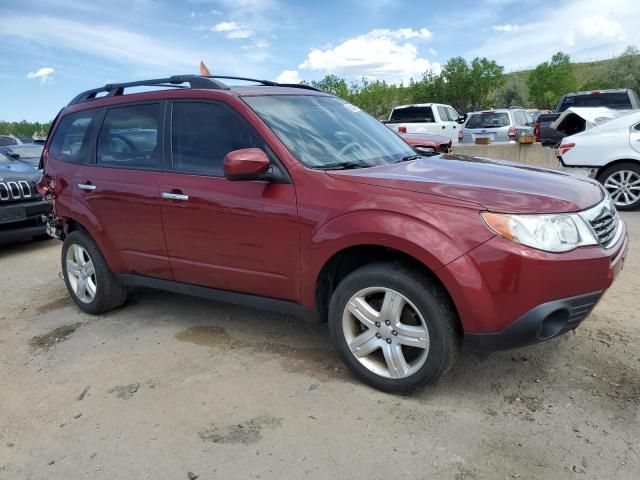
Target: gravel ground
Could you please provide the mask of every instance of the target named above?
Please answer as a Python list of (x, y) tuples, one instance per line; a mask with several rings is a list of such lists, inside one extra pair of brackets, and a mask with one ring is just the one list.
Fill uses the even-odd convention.
[(327, 326), (250, 309), (153, 291), (135, 291), (126, 307), (97, 318), (85, 315), (73, 305), (59, 276), (59, 241), (30, 242), (4, 247), (0, 252), (2, 307), (0, 314), (0, 479), (142, 478), (165, 479), (303, 478), (362, 479), (414, 478), (488, 479), (640, 478), (640, 327), (638, 309), (640, 278), (640, 214), (623, 214), (633, 237), (625, 270), (590, 317), (578, 330), (549, 343), (492, 355), (487, 358), (463, 355), (450, 373), (436, 385), (407, 398), (383, 394), (358, 383), (345, 370), (329, 344)]

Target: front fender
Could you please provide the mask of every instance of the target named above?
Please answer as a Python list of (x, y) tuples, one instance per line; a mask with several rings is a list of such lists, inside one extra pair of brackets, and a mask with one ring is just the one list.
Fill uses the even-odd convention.
[[(443, 211), (434, 212), (430, 222), (396, 211), (378, 210), (352, 211), (333, 218), (314, 229), (302, 248), (302, 278), (311, 279), (302, 285), (301, 294), (302, 303), (310, 308), (315, 306), (315, 292), (317, 280), (325, 264), (337, 253), (348, 248), (356, 246), (372, 245), (386, 247), (403, 253), (417, 260), (435, 273), (443, 267), (490, 238), (492, 234), (478, 222), (480, 228), (474, 229), (469, 221), (470, 210), (466, 209), (445, 209), (449, 215), (443, 215)], [(464, 239), (456, 233), (458, 229), (451, 227), (465, 223), (467, 232)], [(474, 237), (471, 241), (468, 234)]]

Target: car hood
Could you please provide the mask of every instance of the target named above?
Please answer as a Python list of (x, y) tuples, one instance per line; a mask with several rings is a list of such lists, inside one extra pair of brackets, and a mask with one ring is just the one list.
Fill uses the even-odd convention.
[(475, 204), (491, 211), (517, 213), (555, 213), (579, 211), (592, 206), (603, 199), (602, 188), (593, 180), (577, 177), (561, 172), (498, 160), (454, 155), (442, 155), (413, 161), (368, 168), (326, 172), (332, 177), (347, 181), (411, 191), (446, 197)]
[(34, 166), (22, 161), (9, 161), (0, 163), (0, 175), (6, 174), (17, 173), (32, 173), (37, 170)]

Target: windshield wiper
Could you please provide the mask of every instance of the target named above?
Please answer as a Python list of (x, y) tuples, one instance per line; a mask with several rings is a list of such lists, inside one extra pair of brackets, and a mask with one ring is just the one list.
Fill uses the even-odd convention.
[(414, 154), (412, 155), (408, 155), (403, 157), (395, 163), (399, 163), (403, 162), (416, 160), (422, 157), (421, 156), (416, 154)]
[(329, 170), (341, 170), (361, 168), (366, 168), (371, 166), (363, 163), (351, 162), (337, 162), (335, 163), (331, 163), (323, 165), (313, 166), (312, 169)]

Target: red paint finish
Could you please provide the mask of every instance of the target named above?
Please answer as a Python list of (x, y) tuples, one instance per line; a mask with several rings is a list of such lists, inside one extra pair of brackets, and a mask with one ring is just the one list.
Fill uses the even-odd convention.
[[(451, 148), (451, 140), (447, 137), (439, 135), (423, 134), (406, 134), (406, 127), (400, 127), (399, 127), (399, 136), (408, 144), (414, 147), (425, 147), (432, 148), (435, 153), (441, 153), (442, 146), (446, 146), (446, 152)], [(400, 131), (401, 128), (405, 128), (405, 132)]]
[(266, 154), (261, 149), (255, 148), (248, 148), (229, 152), (224, 159), (224, 174), (226, 178), (234, 180), (252, 179), (266, 172), (270, 165), (270, 161)]
[[(466, 332), (499, 331), (536, 305), (556, 299), (606, 289), (620, 269), (626, 249), (626, 231), (611, 251), (593, 246), (558, 255), (527, 248), (495, 236), (481, 220), (480, 212), (544, 213), (580, 211), (601, 201), (603, 192), (597, 184), (552, 171), (494, 161), (456, 156), (430, 158), (371, 168), (327, 172), (305, 168), (242, 100), (242, 95), (324, 95), (313, 91), (275, 87), (254, 87), (229, 90), (169, 90), (98, 99), (70, 107), (61, 116), (84, 109), (147, 100), (187, 98), (224, 101), (250, 122), (285, 168), (292, 182), (236, 181), (214, 176), (129, 170), (66, 163), (45, 154), (45, 174), (52, 179), (55, 213), (64, 223), (77, 222), (93, 236), (114, 272), (138, 274), (298, 302), (309, 308), (316, 308), (317, 277), (329, 260), (344, 249), (361, 245), (377, 245), (400, 251), (426, 266), (441, 280), (452, 297)], [(248, 151), (229, 153), (224, 167), (227, 175), (257, 173), (264, 167), (264, 155)], [(188, 196), (188, 201), (162, 198), (164, 192)], [(78, 190), (78, 183), (96, 185), (95, 191)], [(170, 155), (165, 143), (164, 156)]]

